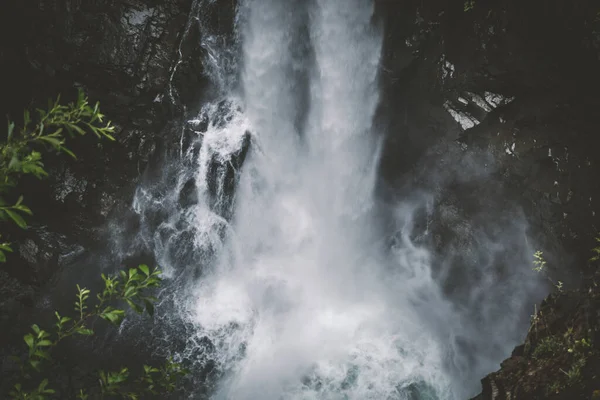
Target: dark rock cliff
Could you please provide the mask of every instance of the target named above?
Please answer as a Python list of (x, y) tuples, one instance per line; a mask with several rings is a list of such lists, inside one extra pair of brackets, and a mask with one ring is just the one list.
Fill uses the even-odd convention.
[(499, 371), (489, 375), (482, 380), (483, 391), (475, 400), (544, 399), (565, 400), (586, 399), (600, 399), (600, 273), (597, 274), (580, 289), (572, 291), (558, 291), (548, 297), (532, 315), (532, 323), (524, 344), (516, 348), (511, 357), (503, 362)]

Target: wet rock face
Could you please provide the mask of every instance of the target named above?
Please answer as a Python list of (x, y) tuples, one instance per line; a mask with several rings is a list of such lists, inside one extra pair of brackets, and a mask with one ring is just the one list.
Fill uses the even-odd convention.
[[(503, 194), (521, 207), (528, 219), (537, 246), (548, 250), (564, 247), (568, 256), (557, 260), (562, 266), (583, 265), (599, 223), (600, 188), (596, 178), (600, 172), (596, 154), (600, 142), (597, 134), (600, 124), (594, 113), (600, 106), (600, 77), (596, 72), (600, 66), (600, 21), (596, 17), (598, 10), (595, 2), (544, 1), (491, 3), (476, 1), (473, 9), (465, 11), (463, 2), (434, 1), (430, 2), (377, 0), (376, 9), (383, 24), (384, 38), (382, 78), (383, 96), (379, 122), (388, 134), (381, 167), (383, 185), (396, 188), (411, 184), (426, 187), (452, 187), (461, 178), (444, 176), (445, 182), (425, 174), (436, 160), (455, 166), (471, 153), (487, 153), (493, 157), (494, 166), (484, 163), (472, 168), (493, 170), (489, 179), (490, 185), (503, 184)], [(440, 198), (448, 196), (438, 191)]]
[(218, 157), (214, 156), (209, 165), (207, 178), (209, 203), (211, 209), (228, 221), (233, 217), (234, 208), (235, 192), (240, 175), (240, 171), (242, 167), (250, 147), (251, 140), (251, 136), (250, 132), (246, 132), (240, 148), (238, 151), (232, 154), (230, 159), (223, 160)]
[[(155, 1), (151, 0), (109, 1), (81, 2), (69, 0), (6, 2), (10, 17), (21, 21), (23, 49), (13, 50), (15, 62), (19, 62), (26, 70), (24, 81), (31, 81), (20, 90), (29, 89), (30, 98), (44, 100), (48, 95), (53, 96), (76, 83), (85, 87), (91, 98), (101, 100), (105, 105), (105, 109), (114, 119), (139, 107), (145, 108), (168, 90), (177, 92), (179, 88), (167, 88), (173, 76), (178, 73), (172, 69), (174, 61), (187, 62), (187, 55), (197, 59), (198, 46), (184, 45), (189, 33), (191, 41), (198, 43), (197, 29), (192, 29), (188, 21), (191, 16), (193, 0)], [(203, 73), (202, 65), (196, 65), (194, 70), (182, 69), (187, 75), (186, 79), (179, 79), (179, 85), (187, 85), (186, 90), (198, 89)], [(181, 46), (181, 60), (176, 60), (176, 55)]]

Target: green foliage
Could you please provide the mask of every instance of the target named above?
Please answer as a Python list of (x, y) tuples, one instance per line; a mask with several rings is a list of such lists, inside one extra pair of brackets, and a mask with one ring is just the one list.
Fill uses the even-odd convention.
[(533, 270), (537, 272), (541, 272), (545, 270), (546, 266), (546, 262), (544, 258), (543, 257), (543, 252), (537, 250), (534, 254), (534, 259), (533, 264), (534, 266)]
[(585, 367), (586, 362), (586, 358), (580, 357), (575, 359), (569, 370), (565, 371), (561, 370), (567, 377), (567, 386), (571, 386), (575, 384), (581, 380), (581, 376), (582, 368)]
[(470, 11), (475, 8), (475, 0), (466, 0), (464, 3), (464, 12), (466, 12)]
[(546, 394), (548, 395), (553, 394), (557, 394), (561, 392), (564, 388), (564, 385), (559, 381), (554, 381), (549, 387)]
[[(6, 141), (0, 145), (0, 221), (11, 221), (22, 228), (27, 228), (27, 223), (24, 217), (32, 215), (32, 211), (23, 202), (22, 195), (14, 204), (5, 198), (17, 184), (22, 175), (32, 175), (39, 179), (49, 176), (45, 169), (41, 151), (55, 151), (64, 153), (76, 159), (75, 154), (65, 144), (68, 137), (80, 136), (91, 133), (100, 138), (104, 138), (114, 141), (113, 133), (114, 128), (109, 121), (105, 121), (105, 116), (99, 111), (99, 102), (92, 106), (83, 92), (80, 89), (76, 102), (65, 105), (60, 104), (60, 96), (54, 101), (49, 102), (47, 110), (38, 109), (34, 118), (27, 109), (23, 115), (23, 126), (18, 128), (13, 121), (8, 121)], [(13, 252), (9, 242), (0, 243), (0, 262), (6, 262), (6, 252)]]
[(547, 264), (543, 256), (543, 252), (539, 251), (536, 251), (533, 256), (534, 256), (533, 265), (533, 269), (534, 271), (542, 274), (547, 280), (551, 282), (554, 287), (560, 292), (562, 292), (564, 285), (562, 281), (554, 281), (549, 275), (547, 271)]
[[(569, 354), (568, 368), (560, 368), (560, 371), (564, 374), (565, 378), (554, 381), (547, 389), (547, 394), (554, 394), (559, 392), (578, 383), (582, 377), (582, 371), (586, 364), (588, 359), (591, 354), (592, 344), (590, 340), (586, 338), (576, 339), (574, 329), (569, 327), (562, 337), (552, 336), (542, 339), (533, 352), (533, 358), (538, 359), (547, 359), (561, 357), (561, 352), (565, 352)], [(562, 353), (563, 357), (566, 354)]]
[(596, 247), (592, 249), (592, 252), (595, 254), (590, 259), (591, 262), (595, 262), (599, 260), (600, 260), (600, 239), (599, 237), (596, 237), (595, 239), (598, 244), (599, 242), (599, 245)]
[(558, 353), (565, 348), (565, 344), (562, 339), (555, 336), (551, 336), (543, 339), (537, 344), (532, 356), (536, 359), (548, 358), (553, 357)]
[[(125, 302), (134, 312), (153, 314), (155, 298), (146, 294), (150, 289), (158, 287), (161, 282), (159, 269), (150, 270), (145, 264), (113, 276), (107, 276), (103, 274), (104, 288), (97, 296), (93, 305), (90, 299), (91, 291), (78, 285), (74, 305), (74, 315), (64, 316), (55, 311), (56, 321), (49, 332), (36, 325), (31, 326), (32, 331), (24, 336), (24, 341), (28, 349), (25, 359), (16, 357), (21, 373), (21, 381), (16, 384), (8, 397), (12, 399), (29, 399), (44, 400), (52, 398), (56, 391), (49, 387), (49, 380), (42, 375), (52, 366), (52, 350), (65, 339), (75, 335), (88, 336), (94, 335), (94, 323), (98, 320), (104, 320), (118, 327), (125, 317), (125, 310), (117, 306)], [(116, 371), (98, 371), (98, 386), (79, 390), (78, 399), (84, 399), (99, 394), (104, 398), (119, 397), (126, 399), (140, 399), (143, 394), (157, 395), (173, 392), (180, 379), (189, 372), (170, 358), (160, 367), (143, 366), (143, 371), (138, 378), (132, 380), (129, 368), (122, 368)]]
[[(94, 325), (99, 321), (105, 321), (114, 326), (120, 326), (127, 312), (120, 305), (127, 304), (129, 308), (140, 314), (146, 311), (151, 317), (154, 313), (154, 303), (158, 300), (148, 293), (161, 284), (160, 272), (143, 264), (113, 276), (101, 275), (105, 287), (93, 297), (89, 289), (77, 285), (73, 311), (68, 317), (56, 311), (54, 324), (46, 330), (35, 324), (31, 326), (31, 331), (22, 337), (28, 349), (21, 357), (12, 357), (19, 367), (20, 372), (18, 380), (9, 393), (8, 398), (22, 400), (64, 399), (68, 394), (57, 392), (47, 377), (50, 369), (56, 365), (52, 355), (57, 346), (72, 336), (89, 337), (95, 334)], [(27, 228), (26, 216), (33, 214), (23, 203), (22, 195), (14, 204), (5, 199), (23, 175), (32, 175), (39, 179), (47, 177), (42, 157), (42, 151), (54, 151), (64, 153), (76, 159), (74, 153), (65, 146), (67, 138), (91, 133), (98, 137), (113, 140), (114, 127), (108, 122), (104, 122), (104, 116), (99, 110), (99, 103), (91, 106), (83, 92), (79, 91), (77, 101), (66, 105), (60, 104), (60, 97), (49, 103), (47, 110), (38, 109), (34, 119), (27, 110), (23, 116), (23, 126), (17, 129), (14, 122), (8, 121), (6, 142), (0, 145), (0, 221), (11, 221), (21, 228)], [(114, 371), (99, 371), (96, 385), (79, 389), (76, 396), (79, 400), (116, 397), (132, 400), (157, 396), (161, 398), (166, 394), (174, 391), (179, 380), (189, 372), (170, 358), (160, 368), (145, 365), (136, 379), (127, 367)], [(0, 262), (6, 262), (6, 253), (12, 252), (11, 243), (0, 241)]]

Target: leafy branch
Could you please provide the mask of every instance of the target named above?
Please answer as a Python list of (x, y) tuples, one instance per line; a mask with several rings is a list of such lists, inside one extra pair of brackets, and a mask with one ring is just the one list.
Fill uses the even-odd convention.
[(533, 265), (534, 265), (533, 270), (536, 272), (543, 274), (546, 279), (561, 293), (563, 289), (563, 281), (554, 281), (547, 272), (547, 263), (543, 256), (543, 252), (539, 251), (536, 251), (533, 256), (534, 256)]
[(463, 6), (464, 12), (468, 12), (474, 9), (475, 7), (475, 0), (466, 0)]
[[(28, 227), (24, 215), (32, 215), (32, 211), (23, 202), (22, 195), (13, 205), (3, 197), (14, 188), (23, 175), (32, 175), (39, 179), (47, 178), (48, 174), (45, 169), (40, 149), (53, 150), (67, 154), (76, 159), (75, 154), (65, 144), (68, 137), (82, 136), (90, 132), (100, 139), (105, 138), (114, 142), (113, 134), (115, 129), (110, 121), (105, 121), (105, 116), (99, 111), (99, 102), (92, 106), (82, 90), (79, 90), (77, 100), (66, 105), (61, 104), (59, 95), (55, 101), (50, 101), (47, 110), (37, 109), (35, 118), (27, 109), (23, 115), (23, 126), (18, 129), (13, 121), (8, 121), (6, 141), (0, 145), (0, 221), (10, 220), (23, 229)], [(9, 242), (0, 243), (0, 262), (6, 262), (6, 252), (13, 252)]]
[[(151, 270), (144, 264), (112, 276), (102, 275), (104, 289), (95, 296), (97, 300), (94, 305), (90, 304), (90, 290), (77, 286), (76, 299), (74, 303), (74, 316), (63, 316), (55, 311), (56, 321), (51, 331), (42, 330), (38, 325), (31, 325), (32, 332), (25, 335), (23, 339), (27, 346), (28, 352), (24, 361), (16, 356), (15, 360), (19, 363), (23, 382), (15, 384), (9, 398), (23, 400), (28, 399), (45, 400), (56, 393), (50, 386), (47, 378), (43, 378), (38, 385), (33, 384), (34, 376), (42, 374), (44, 369), (52, 362), (51, 351), (65, 339), (76, 335), (89, 336), (94, 334), (92, 327), (95, 320), (104, 320), (115, 326), (120, 326), (125, 316), (125, 310), (117, 306), (123, 302), (140, 315), (145, 311), (152, 316), (154, 312), (154, 303), (157, 299), (147, 293), (150, 289), (158, 287), (162, 281), (160, 277), (161, 272), (157, 269)], [(155, 394), (173, 392), (176, 387), (176, 383), (188, 372), (179, 364), (169, 360), (159, 368), (144, 365), (142, 376), (131, 381), (129, 370), (125, 368), (111, 372), (99, 371), (99, 387), (79, 390), (78, 398), (86, 399), (95, 391), (100, 393), (102, 397), (113, 396), (134, 400), (139, 398), (139, 393)]]
[(600, 260), (600, 237), (596, 237), (595, 239), (598, 244), (597, 247), (594, 248), (593, 247), (591, 251), (595, 254), (590, 258), (589, 262), (595, 262), (599, 260)]

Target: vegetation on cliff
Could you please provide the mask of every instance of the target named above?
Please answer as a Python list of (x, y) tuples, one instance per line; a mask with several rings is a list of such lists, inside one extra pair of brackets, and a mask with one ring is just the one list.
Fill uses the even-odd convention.
[[(105, 321), (116, 327), (120, 326), (126, 315), (123, 303), (138, 314), (147, 312), (151, 317), (154, 313), (154, 304), (157, 299), (149, 293), (161, 284), (161, 272), (157, 269), (151, 270), (147, 265), (141, 265), (113, 276), (101, 275), (104, 286), (93, 298), (89, 289), (77, 285), (76, 299), (74, 303), (74, 312), (65, 314), (54, 311), (55, 323), (47, 330), (36, 324), (31, 325), (31, 332), (22, 336), (27, 348), (21, 355), (11, 357), (18, 372), (14, 373), (16, 382), (8, 395), (10, 399), (31, 400), (41, 400), (54, 398), (103, 399), (113, 398), (136, 399), (153, 397), (164, 398), (165, 393), (173, 392), (178, 382), (187, 372), (182, 366), (170, 359), (159, 367), (144, 365), (136, 370), (137, 377), (126, 367), (113, 371), (97, 370), (97, 378), (85, 383), (82, 387), (70, 384), (71, 390), (68, 394), (56, 390), (47, 376), (61, 364), (52, 356), (64, 349), (65, 342), (76, 337), (89, 337), (95, 334), (97, 321)], [(43, 154), (53, 151), (65, 153), (76, 159), (75, 154), (65, 145), (68, 138), (92, 133), (100, 139), (105, 138), (113, 141), (114, 128), (100, 111), (98, 102), (92, 107), (81, 89), (75, 102), (65, 105), (61, 104), (60, 97), (49, 103), (47, 110), (38, 109), (36, 118), (28, 111), (24, 112), (22, 126), (17, 128), (15, 122), (9, 120), (6, 141), (0, 145), (0, 221), (11, 221), (20, 228), (27, 229), (26, 217), (34, 214), (24, 203), (23, 195), (11, 202), (20, 179), (25, 175), (32, 175), (39, 179), (47, 177), (48, 173), (44, 167)], [(8, 253), (13, 252), (11, 242), (0, 243), (0, 262), (6, 262)]]
[[(565, 290), (559, 285), (534, 311), (531, 317), (531, 325), (524, 344), (515, 348), (511, 357), (503, 362), (500, 370), (489, 375), (482, 380), (483, 390), (476, 400), (541, 399), (567, 400), (578, 399), (600, 399), (600, 271), (597, 267), (599, 248), (593, 248), (594, 255), (590, 261), (595, 271), (581, 288), (574, 290)], [(536, 270), (543, 273), (546, 267), (546, 261), (542, 258), (541, 253), (536, 253), (534, 264)]]

